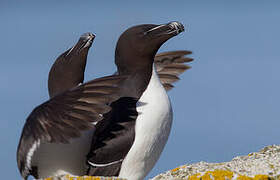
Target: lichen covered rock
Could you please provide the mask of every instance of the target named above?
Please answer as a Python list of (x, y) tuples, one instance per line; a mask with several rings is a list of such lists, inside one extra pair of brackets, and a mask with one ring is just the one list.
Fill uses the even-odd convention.
[(252, 153), (246, 156), (240, 156), (233, 159), (229, 162), (217, 163), (211, 163), (201, 162), (193, 164), (189, 164), (178, 167), (167, 172), (159, 175), (153, 178), (152, 180), (272, 180), (270, 179), (280, 180), (280, 145), (273, 145), (264, 148), (260, 152)]

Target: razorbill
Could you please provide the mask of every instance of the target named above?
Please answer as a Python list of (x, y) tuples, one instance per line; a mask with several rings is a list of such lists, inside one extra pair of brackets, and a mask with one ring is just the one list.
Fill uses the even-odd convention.
[[(158, 50), (164, 42), (184, 31), (184, 26), (178, 22), (171, 22), (171, 23), (159, 25), (147, 24), (132, 27), (125, 31), (118, 40), (115, 52), (115, 62), (117, 66), (119, 75), (125, 75), (129, 77), (122, 86), (127, 87), (122, 91), (125, 97), (132, 97), (137, 99), (136, 104), (128, 109), (135, 109), (133, 118), (127, 116), (122, 107), (126, 107), (126, 101), (118, 102), (112, 106), (112, 115), (98, 123), (96, 128), (101, 130), (94, 132), (92, 147), (89, 156), (89, 163), (91, 166), (88, 175), (117, 176), (131, 180), (141, 180), (146, 176), (156, 163), (167, 141), (170, 132), (172, 121), (172, 108), (164, 87), (161, 83), (154, 66), (154, 59)], [(182, 73), (182, 70), (177, 71)]]
[(92, 44), (95, 37), (92, 33), (84, 33), (73, 47), (69, 49), (60, 55), (55, 61), (50, 70), (48, 80), (48, 84), (49, 96), (52, 97), (78, 85), (83, 82), (84, 78), (84, 73), (87, 60), (88, 51)]

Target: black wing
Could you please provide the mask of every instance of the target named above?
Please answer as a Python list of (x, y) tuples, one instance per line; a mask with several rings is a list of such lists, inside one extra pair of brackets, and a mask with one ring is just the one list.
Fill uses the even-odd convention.
[(185, 63), (193, 61), (193, 59), (185, 56), (193, 53), (190, 51), (169, 51), (171, 52), (166, 52), (157, 54), (155, 57), (154, 61), (156, 68), (157, 72), (161, 82), (166, 90), (167, 91), (173, 88), (174, 87), (172, 84), (180, 79), (178, 76), (188, 69), (191, 68), (189, 65), (183, 64)]
[(130, 149), (134, 141), (135, 133), (135, 121), (138, 115), (136, 109), (136, 105), (137, 99), (132, 98), (128, 97), (124, 97), (111, 104), (112, 111), (105, 116), (103, 121), (96, 125), (96, 129), (93, 140), (91, 152), (88, 157), (90, 166), (89, 170), (88, 175), (103, 176), (118, 176), (122, 162), (125, 157)]
[(120, 89), (121, 85), (126, 78), (123, 76), (110, 76), (96, 79), (56, 96), (48, 101), (40, 105), (34, 109), (27, 119), (22, 132), (17, 152), (17, 159), (18, 167), (23, 177), (25, 178), (32, 173), (31, 161), (34, 151), (39, 147), (41, 142), (58, 143), (68, 143), (71, 138), (76, 138), (80, 136), (82, 131), (92, 129), (96, 123), (96, 125), (104, 118), (103, 115), (111, 111), (110, 104), (120, 98)]

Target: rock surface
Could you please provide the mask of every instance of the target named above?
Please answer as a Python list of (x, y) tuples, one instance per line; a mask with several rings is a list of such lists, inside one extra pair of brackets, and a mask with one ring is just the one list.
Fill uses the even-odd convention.
[(242, 156), (236, 157), (229, 162), (217, 163), (211, 163), (201, 162), (193, 164), (187, 164), (176, 168), (159, 175), (150, 180), (229, 180), (233, 179), (242, 180), (265, 180), (271, 179), (280, 180), (280, 145), (272, 145), (264, 148), (259, 152), (250, 153), (246, 156)]
[(43, 180), (127, 180), (122, 178), (116, 177), (110, 177), (94, 176), (81, 176), (73, 177), (75, 176), (64, 175), (66, 176), (54, 177), (50, 177)]
[[(261, 151), (248, 154), (247, 156), (240, 156), (236, 157), (229, 162), (217, 163), (211, 163), (201, 162), (193, 164), (187, 164), (176, 168), (159, 175), (149, 180), (280, 180), (280, 145), (273, 145), (263, 148)], [(74, 177), (65, 176), (61, 177), (55, 177), (44, 179), (47, 180), (126, 180), (121, 178), (115, 177)]]

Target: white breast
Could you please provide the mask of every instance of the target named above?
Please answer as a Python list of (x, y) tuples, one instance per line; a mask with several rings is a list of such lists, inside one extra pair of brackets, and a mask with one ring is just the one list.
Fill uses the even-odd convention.
[(153, 167), (157, 161), (167, 141), (170, 131), (172, 123), (172, 110), (170, 102), (168, 96), (157, 75), (153, 67), (153, 72), (148, 86), (146, 90), (145, 90), (137, 104), (137, 110), (139, 114), (136, 121), (135, 130), (135, 140), (132, 146), (124, 160), (122, 164), (120, 172), (119, 177), (126, 178), (129, 180), (142, 180), (149, 172)]
[(32, 160), (34, 165), (38, 166), (38, 172), (39, 178), (46, 178), (52, 176), (56, 176), (68, 174), (77, 176), (84, 175), (87, 169), (86, 164), (86, 158), (91, 146), (92, 137), (94, 130), (83, 133), (82, 137), (70, 140), (70, 144), (41, 143), (38, 149), (34, 154), (34, 156)]

